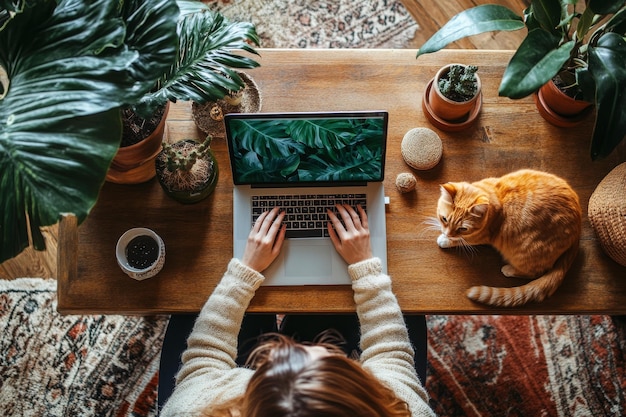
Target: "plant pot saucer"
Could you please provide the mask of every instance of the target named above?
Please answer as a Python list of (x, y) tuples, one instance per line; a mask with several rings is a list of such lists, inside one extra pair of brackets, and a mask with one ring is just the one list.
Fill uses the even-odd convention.
[(554, 125), (560, 127), (572, 127), (581, 123), (594, 108), (590, 106), (577, 115), (566, 117), (559, 114), (552, 110), (546, 103), (540, 89), (539, 91), (533, 94), (536, 106), (540, 114), (545, 120)]
[[(260, 111), (261, 107), (261, 98), (259, 90), (253, 79), (245, 73), (237, 72), (244, 82), (245, 86), (240, 104), (233, 105), (222, 99), (212, 102), (201, 104), (194, 102), (192, 104), (192, 117), (198, 128), (206, 134), (215, 137), (225, 137), (225, 129), (223, 121), (223, 115), (230, 113), (255, 113)], [(217, 109), (220, 116), (216, 117), (211, 114), (211, 109)]]
[(467, 128), (474, 123), (480, 112), (482, 107), (482, 92), (479, 93), (479, 96), (475, 106), (470, 112), (467, 117), (455, 122), (451, 122), (443, 119), (436, 114), (433, 111), (428, 100), (430, 90), (435, 79), (431, 79), (427, 85), (424, 94), (423, 93), (422, 107), (424, 113), (432, 124), (439, 129), (446, 131), (459, 131)]

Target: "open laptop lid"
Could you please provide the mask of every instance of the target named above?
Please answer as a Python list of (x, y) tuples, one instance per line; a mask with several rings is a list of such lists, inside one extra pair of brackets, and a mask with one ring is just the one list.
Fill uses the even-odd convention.
[(246, 113), (230, 113), (225, 115), (224, 119), (234, 184), (261, 187), (308, 185), (351, 185), (383, 181), (387, 137), (388, 115), (387, 111), (356, 111), (352, 112)]

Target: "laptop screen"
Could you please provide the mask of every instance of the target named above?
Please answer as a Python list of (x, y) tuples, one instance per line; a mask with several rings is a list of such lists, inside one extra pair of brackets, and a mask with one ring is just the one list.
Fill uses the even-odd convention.
[(243, 184), (258, 185), (324, 184), (337, 183), (345, 184), (383, 181), (387, 133), (388, 113), (384, 111), (362, 111), (357, 112), (303, 113), (229, 113), (224, 118), (234, 184), (239, 185)]

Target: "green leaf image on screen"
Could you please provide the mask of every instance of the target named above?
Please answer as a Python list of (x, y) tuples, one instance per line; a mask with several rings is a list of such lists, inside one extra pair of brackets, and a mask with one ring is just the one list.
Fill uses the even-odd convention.
[(243, 173), (239, 180), (244, 183), (266, 183), (340, 181), (363, 181), (380, 179), (382, 175), (382, 158), (385, 134), (383, 118), (356, 118), (292, 119), (286, 118), (269, 120), (245, 119), (233, 120), (230, 128), (232, 141), (234, 145), (234, 160), (237, 172)]

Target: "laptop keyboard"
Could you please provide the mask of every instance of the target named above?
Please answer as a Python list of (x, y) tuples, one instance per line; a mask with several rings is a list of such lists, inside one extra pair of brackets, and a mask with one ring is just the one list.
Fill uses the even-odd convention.
[(262, 213), (275, 207), (281, 207), (285, 213), (283, 222), (287, 227), (286, 238), (328, 237), (326, 223), (328, 219), (327, 210), (337, 213), (335, 204), (347, 204), (353, 207), (360, 205), (366, 211), (366, 194), (299, 194), (293, 195), (252, 196), (252, 225)]

